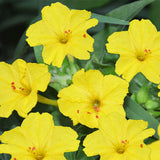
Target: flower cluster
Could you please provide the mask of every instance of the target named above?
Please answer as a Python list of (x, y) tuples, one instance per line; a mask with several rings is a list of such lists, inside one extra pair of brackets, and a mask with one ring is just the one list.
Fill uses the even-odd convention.
[[(42, 14), (42, 20), (30, 25), (26, 32), (27, 39), (26, 40), (30, 46), (43, 46), (42, 54), (43, 64), (32, 63), (28, 63), (21, 59), (18, 59), (11, 64), (0, 62), (0, 117), (8, 118), (15, 109), (21, 117), (25, 118), (21, 125), (3, 133), (0, 137), (0, 153), (11, 154), (11, 160), (66, 160), (65, 152), (72, 152), (77, 151), (80, 145), (84, 147), (83, 150), (87, 157), (99, 155), (101, 160), (156, 160), (160, 159), (159, 150), (160, 144), (159, 140), (148, 145), (143, 140), (153, 136), (156, 131), (152, 128), (148, 128), (148, 122), (143, 120), (134, 120), (127, 116), (124, 104), (126, 96), (130, 96), (129, 90), (130, 82), (140, 71), (149, 81), (158, 85), (160, 82), (160, 34), (150, 20), (131, 20), (128, 31), (124, 31), (116, 32), (109, 36), (106, 46), (107, 51), (111, 54), (119, 54), (120, 56), (116, 63), (115, 68), (116, 75), (109, 74), (107, 75), (102, 74), (100, 70), (89, 68), (88, 70), (77, 68), (72, 77), (72, 82), (65, 87), (61, 88), (57, 95), (58, 99), (57, 102), (53, 100), (46, 98), (39, 94), (38, 91), (45, 92), (49, 84), (54, 82), (52, 74), (57, 74), (57, 72), (52, 72), (51, 69), (56, 66), (58, 69), (62, 67), (65, 56), (68, 56), (68, 62), (72, 61), (72, 66), (74, 63), (73, 57), (82, 60), (86, 60), (90, 59), (90, 52), (93, 52), (93, 46), (94, 40), (87, 32), (87, 30), (97, 25), (99, 21), (95, 18), (91, 19), (91, 12), (84, 10), (80, 10), (70, 9), (61, 3), (57, 2), (43, 8), (41, 12)], [(49, 113), (32, 113), (32, 109), (36, 106), (37, 102), (55, 105), (63, 116), (69, 117), (73, 124), (67, 127), (54, 125), (53, 116)], [(90, 132), (82, 136), (78, 131), (78, 124), (90, 130)], [(160, 137), (160, 125), (157, 130)]]

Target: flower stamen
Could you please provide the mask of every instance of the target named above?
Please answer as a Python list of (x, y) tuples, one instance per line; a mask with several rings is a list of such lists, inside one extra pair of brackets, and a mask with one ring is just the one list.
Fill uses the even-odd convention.
[(127, 139), (123, 140), (122, 139), (120, 146), (119, 144), (117, 148), (116, 146), (116, 152), (120, 154), (123, 154), (125, 151), (126, 147), (128, 143)]
[(93, 107), (96, 112), (99, 112), (100, 110), (99, 106), (100, 108), (100, 101), (99, 100), (95, 100), (93, 104)]
[(44, 154), (37, 152), (36, 148), (34, 147), (28, 147), (28, 152), (30, 152), (36, 160), (43, 160), (44, 156)]
[(26, 89), (23, 87), (17, 87), (15, 84), (15, 82), (11, 82), (11, 86), (15, 92), (25, 95), (28, 95), (30, 92), (30, 90)]
[(142, 54), (138, 54), (137, 57), (138, 60), (143, 61), (144, 61), (146, 57), (150, 54), (151, 54), (151, 50), (149, 49), (145, 49), (143, 53)]
[(65, 30), (63, 35), (61, 35), (59, 39), (60, 43), (65, 44), (68, 42), (68, 39), (71, 32), (69, 28), (68, 30)]

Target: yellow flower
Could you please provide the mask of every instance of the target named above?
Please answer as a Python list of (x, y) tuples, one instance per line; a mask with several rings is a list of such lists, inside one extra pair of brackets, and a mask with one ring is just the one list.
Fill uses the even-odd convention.
[(96, 131), (88, 135), (85, 139), (83, 143), (84, 147), (85, 145), (84, 152), (88, 155), (86, 156), (100, 155), (100, 160), (149, 160), (150, 150), (150, 148), (146, 146), (143, 142), (144, 139), (154, 134), (154, 129), (146, 129), (149, 123), (142, 120), (128, 120), (123, 116), (117, 113), (112, 113), (107, 116), (105, 116), (99, 119), (99, 130)]
[(129, 27), (128, 31), (115, 32), (110, 37), (109, 35), (108, 42), (110, 42), (106, 44), (107, 49), (109, 53), (118, 54), (120, 54), (120, 57), (117, 62), (115, 68), (116, 66), (116, 72), (124, 78), (129, 81), (139, 72), (143, 73), (146, 78), (150, 81), (155, 83), (159, 83), (160, 81), (160, 45), (159, 47), (160, 41), (160, 34), (156, 29), (154, 25), (148, 20), (141, 19), (143, 20), (135, 20), (131, 21)]
[(58, 99), (58, 105), (60, 110), (65, 116), (69, 116), (73, 121), (74, 126), (75, 124), (80, 123), (89, 127), (92, 128), (98, 127), (98, 120), (102, 115), (106, 115), (111, 112), (116, 111), (124, 115), (125, 115), (125, 112), (123, 108), (123, 104), (124, 98), (126, 95), (128, 91), (128, 82), (127, 82), (116, 76), (110, 75), (103, 76), (101, 72), (97, 70), (90, 70), (86, 72), (85, 73), (83, 68), (82, 70), (78, 71), (73, 77), (73, 84), (68, 87), (63, 89), (59, 92), (58, 97), (60, 97), (60, 99)]
[(90, 28), (96, 25), (97, 25), (98, 21), (97, 19), (89, 19), (91, 16), (91, 12), (89, 12), (85, 10), (75, 10), (73, 9), (71, 10), (64, 5), (58, 2), (57, 2), (43, 8), (41, 12), (42, 12), (42, 20), (39, 21), (31, 25), (28, 29), (26, 33), (27, 37), (28, 35), (27, 42), (28, 42), (30, 46), (34, 46), (43, 45), (43, 47), (42, 56), (45, 63), (55, 65), (53, 66), (61, 67), (64, 57), (69, 54), (79, 59), (89, 59), (90, 57), (89, 51), (92, 52), (93, 50), (93, 44), (94, 40), (86, 31)]
[(28, 112), (36, 105), (37, 101), (37, 94), (38, 90), (44, 92), (46, 89), (50, 80), (50, 74), (48, 71), (48, 66), (43, 64), (30, 63), (26, 63), (23, 59), (18, 59), (12, 64), (8, 64), (4, 62), (0, 62), (0, 89), (1, 87), (0, 94), (0, 117), (9, 117), (14, 109), (15, 110), (16, 110), (20, 116), (25, 117), (26, 117)]
[(78, 136), (76, 132), (70, 128), (69, 127), (55, 126), (54, 125), (53, 118), (50, 114), (46, 113), (41, 114), (37, 113), (32, 113), (27, 116), (27, 117), (22, 123), (21, 127), (17, 127), (9, 131), (4, 132), (0, 137), (0, 141), (1, 140), (3, 144), (0, 144), (0, 152), (5, 153), (11, 154), (12, 157), (11, 160), (65, 160), (64, 153), (65, 152), (77, 151), (79, 145), (79, 141), (75, 139), (78, 137)]
[[(151, 148), (151, 160), (159, 160), (160, 158), (160, 153), (159, 155), (160, 151), (160, 139), (159, 140), (156, 141), (151, 143), (152, 144), (150, 144), (147, 146)], [(158, 131), (159, 139), (160, 137), (160, 124), (158, 127)]]

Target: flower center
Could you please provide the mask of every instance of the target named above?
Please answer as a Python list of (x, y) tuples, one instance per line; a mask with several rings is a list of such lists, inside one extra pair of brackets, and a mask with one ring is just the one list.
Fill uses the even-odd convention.
[(36, 149), (35, 147), (29, 147), (27, 151), (30, 153), (31, 153), (31, 154), (35, 159), (36, 160), (44, 160), (42, 159), (46, 156), (42, 153), (39, 153)]
[(99, 109), (100, 105), (100, 101), (99, 100), (95, 100), (93, 103), (93, 107), (96, 112), (99, 112), (100, 108)]
[(116, 149), (116, 152), (120, 154), (123, 154), (125, 150), (125, 148), (124, 147), (120, 147)]
[(60, 43), (65, 44), (68, 42), (69, 36), (71, 32), (69, 28), (68, 30), (65, 30), (63, 35), (62, 36), (61, 35), (59, 39)]
[(126, 139), (122, 141), (121, 142), (117, 147), (116, 145), (116, 152), (120, 154), (123, 154), (125, 152), (126, 148), (126, 147), (128, 143), (127, 139)]
[(11, 86), (13, 90), (17, 93), (19, 93), (25, 95), (29, 95), (31, 91), (31, 90), (26, 87), (22, 86), (24, 85), (20, 86), (16, 86), (15, 82), (11, 82)]
[(149, 49), (145, 49), (142, 53), (137, 55), (137, 59), (140, 61), (144, 61), (146, 57), (150, 54), (151, 54), (151, 50)]

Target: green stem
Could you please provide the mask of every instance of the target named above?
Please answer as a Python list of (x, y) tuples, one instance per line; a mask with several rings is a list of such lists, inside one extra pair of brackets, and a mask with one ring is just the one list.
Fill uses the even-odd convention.
[(79, 70), (79, 67), (76, 63), (75, 65), (74, 58), (74, 57), (68, 54), (67, 57), (69, 62), (71, 74), (73, 75), (74, 74)]
[(70, 62), (74, 62), (74, 60), (73, 56), (72, 56), (68, 54), (67, 57), (69, 61)]
[(58, 106), (57, 101), (58, 100), (55, 100), (49, 99), (38, 94), (38, 102), (51, 105), (56, 106)]

